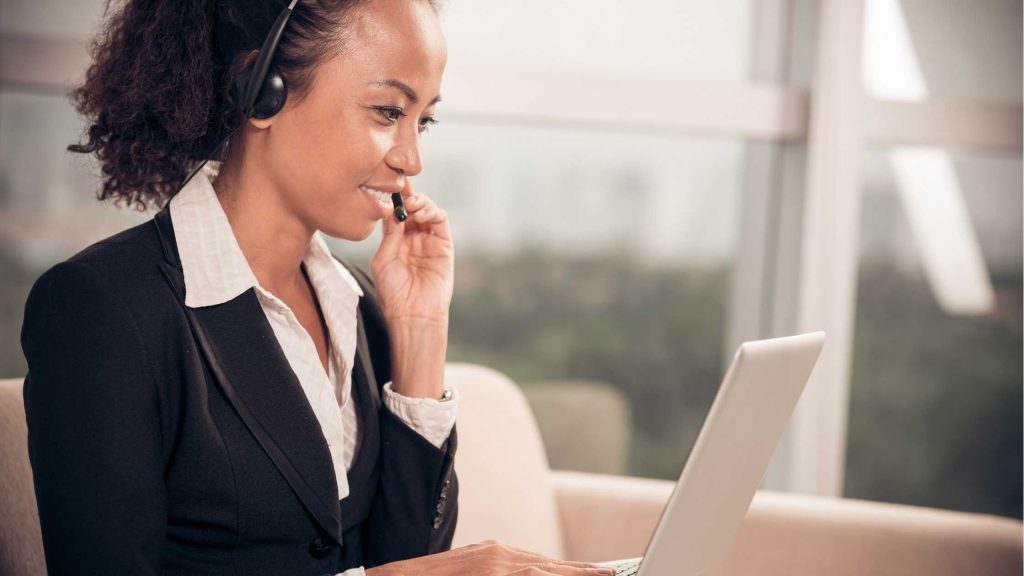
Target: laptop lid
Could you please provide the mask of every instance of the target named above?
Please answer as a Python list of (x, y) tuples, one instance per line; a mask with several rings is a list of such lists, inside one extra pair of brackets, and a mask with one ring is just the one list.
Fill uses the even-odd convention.
[(743, 343), (737, 350), (642, 560), (637, 576), (690, 575), (705, 571), (717, 562), (730, 547), (764, 476), (771, 458), (823, 347), (824, 332)]

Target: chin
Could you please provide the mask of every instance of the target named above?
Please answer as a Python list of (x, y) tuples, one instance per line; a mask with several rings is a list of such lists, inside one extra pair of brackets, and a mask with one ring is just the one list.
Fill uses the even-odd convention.
[(319, 229), (321, 232), (331, 237), (353, 242), (360, 242), (365, 240), (372, 235), (376, 227), (376, 222), (373, 221), (361, 226), (337, 227), (327, 226)]

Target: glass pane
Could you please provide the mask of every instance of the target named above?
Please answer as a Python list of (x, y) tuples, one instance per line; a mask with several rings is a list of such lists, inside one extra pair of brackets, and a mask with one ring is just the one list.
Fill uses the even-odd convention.
[(0, 90), (0, 271), (4, 279), (0, 303), (0, 373), (3, 377), (24, 374), (26, 368), (21, 352), (19, 337), (24, 303), (32, 283), (42, 271), (94, 242), (144, 220), (142, 215), (98, 202), (95, 197), (98, 169), (92, 159), (65, 151), (67, 145), (77, 141), (84, 125), (64, 97), (39, 95)]
[[(0, 33), (40, 37), (68, 38), (86, 40), (93, 34), (94, 30), (99, 24), (105, 2), (101, 0), (77, 0), (73, 1), (63, 0), (2, 0), (0, 4)], [(110, 2), (114, 6), (121, 6), (121, 2)]]
[(443, 10), (445, 33), (448, 41), (449, 67), (467, 66), (532, 70), (612, 73), (616, 72), (669, 74), (698, 79), (736, 81), (748, 79), (751, 50), (749, 27), (756, 3), (749, 0), (723, 0), (712, 2), (701, 0), (646, 0), (640, 3), (617, 0), (575, 0), (555, 2), (538, 0), (512, 2), (449, 2)]
[[(433, 130), (424, 142), (425, 168), (415, 185), (449, 211), (457, 250), (456, 290), (452, 306), (449, 360), (486, 364), (506, 373), (524, 386), (538, 415), (553, 466), (676, 478), (720, 381), (729, 275), (735, 248), (745, 146), (742, 141), (660, 137), (606, 132), (494, 126), (448, 122)], [(580, 380), (588, 382), (591, 394), (580, 402), (615, 412), (616, 397), (632, 412), (632, 426), (625, 429), (627, 450), (620, 469), (584, 456), (604, 451), (601, 439), (580, 431), (565, 398), (583, 395)], [(355, 246), (337, 245), (339, 251), (368, 259), (377, 239)], [(601, 418), (590, 418), (590, 427), (604, 428)], [(572, 434), (571, 447), (561, 439)]]
[[(930, 151), (952, 167), (952, 195), (933, 174), (915, 173), (914, 163), (893, 161), (895, 150), (873, 150), (867, 155), (855, 345), (851, 393), (846, 491), (849, 496), (1021, 517), (1022, 339), (1022, 166), (1019, 156), (983, 156)], [(959, 281), (956, 275), (971, 276), (973, 268), (961, 244), (976, 240), (982, 285), (990, 286), (991, 299), (979, 298), (972, 283)], [(917, 202), (902, 188), (908, 177), (933, 181), (926, 204)], [(926, 229), (937, 216), (938, 232), (955, 240), (937, 255)], [(951, 277), (935, 269), (954, 264)], [(966, 224), (954, 216), (962, 206)], [(947, 194), (964, 202), (944, 202)], [(939, 202), (946, 204), (943, 211), (932, 210)]]
[[(895, 68), (897, 76), (886, 81), (890, 88), (911, 85), (912, 93), (919, 94), (922, 89), (927, 97), (939, 100), (958, 100), (1000, 102), (1020, 102), (1022, 98), (1022, 3), (1018, 0), (867, 0), (867, 42), (874, 45), (865, 46), (869, 54), (874, 47), (883, 61), (878, 66)], [(878, 35), (872, 35), (873, 24), (879, 24), (883, 19), (889, 25), (877, 29)]]

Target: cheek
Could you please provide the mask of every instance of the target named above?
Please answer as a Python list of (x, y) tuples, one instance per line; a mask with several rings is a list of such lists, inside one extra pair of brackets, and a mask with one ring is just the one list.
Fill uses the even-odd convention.
[(301, 143), (295, 150), (302, 150), (294, 165), (310, 172), (329, 176), (337, 182), (344, 181), (352, 187), (369, 180), (380, 168), (391, 145), (388, 128), (374, 124), (370, 119), (354, 114), (334, 116), (331, 120), (297, 123), (295, 136)]
[(303, 174), (298, 178), (308, 190), (302, 194), (316, 198), (315, 202), (335, 203), (355, 194), (344, 194), (356, 190), (357, 186), (375, 179), (390, 178), (394, 176), (384, 164), (384, 158), (393, 145), (393, 130), (357, 113), (345, 113), (336, 111), (331, 113), (305, 114), (287, 127), (286, 150), (280, 150), (283, 158), (287, 158), (286, 170), (294, 174), (297, 169)]

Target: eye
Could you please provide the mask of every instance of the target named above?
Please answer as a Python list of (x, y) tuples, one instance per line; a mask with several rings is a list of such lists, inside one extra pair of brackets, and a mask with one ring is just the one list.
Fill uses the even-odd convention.
[(402, 117), (406, 116), (402, 109), (397, 107), (375, 107), (376, 110), (390, 122), (396, 121)]
[(429, 126), (438, 124), (438, 121), (432, 117), (424, 117), (420, 122), (420, 132), (429, 132)]
[[(389, 123), (393, 123), (403, 117), (407, 116), (401, 108), (395, 107), (380, 106), (374, 108), (377, 112), (383, 116)], [(431, 116), (428, 116), (421, 119), (419, 123), (419, 132), (427, 132), (430, 125), (438, 124), (438, 121)]]

